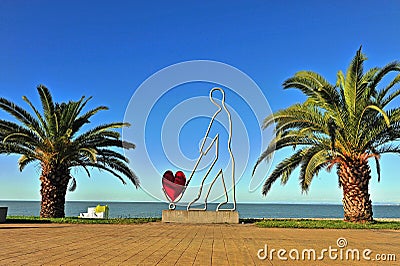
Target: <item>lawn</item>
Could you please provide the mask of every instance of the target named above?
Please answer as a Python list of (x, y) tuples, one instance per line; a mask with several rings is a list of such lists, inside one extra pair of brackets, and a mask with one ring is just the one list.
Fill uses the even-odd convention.
[(295, 228), (318, 229), (385, 229), (400, 230), (400, 221), (377, 221), (366, 223), (354, 223), (346, 222), (342, 220), (320, 219), (262, 219), (264, 220), (255, 221), (255, 225), (259, 227), (266, 228)]
[(56, 218), (43, 218), (31, 216), (8, 216), (6, 222), (11, 224), (30, 223), (50, 223), (73, 224), (139, 224), (151, 222), (156, 222), (161, 221), (161, 218), (123, 218), (101, 219), (81, 219), (76, 217)]
[[(336, 219), (240, 219), (240, 224), (253, 224), (258, 227), (263, 228), (294, 228), (317, 229), (383, 229), (400, 230), (400, 221), (375, 221), (370, 223), (358, 224), (351, 223)], [(152, 222), (160, 222), (162, 218), (123, 218), (101, 219), (82, 219), (74, 217), (58, 218), (42, 218), (31, 216), (8, 216), (6, 223), (11, 224), (41, 223), (76, 224), (140, 224)]]

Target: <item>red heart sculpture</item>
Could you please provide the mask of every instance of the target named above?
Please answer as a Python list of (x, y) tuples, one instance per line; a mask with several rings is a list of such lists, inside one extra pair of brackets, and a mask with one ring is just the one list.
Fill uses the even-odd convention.
[(184, 186), (186, 183), (186, 179), (185, 175), (182, 171), (178, 171), (175, 175), (174, 183)]
[(169, 201), (174, 202), (182, 193), (185, 188), (186, 181), (186, 177), (182, 171), (178, 171), (174, 177), (172, 171), (169, 170), (164, 173), (162, 180), (162, 183), (164, 191), (167, 196)]
[(175, 178), (175, 177), (172, 171), (169, 170), (165, 172), (163, 176), (163, 178), (165, 178), (170, 181), (173, 182), (174, 182)]

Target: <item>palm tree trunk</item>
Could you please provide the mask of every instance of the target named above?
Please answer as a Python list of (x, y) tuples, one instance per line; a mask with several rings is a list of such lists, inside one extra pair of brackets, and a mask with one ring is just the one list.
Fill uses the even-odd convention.
[(369, 183), (371, 171), (366, 158), (356, 158), (354, 159), (348, 159), (340, 164), (338, 171), (339, 179), (339, 183), (343, 190), (343, 198), (344, 220), (351, 222), (366, 222), (373, 221), (372, 203), (370, 199), (369, 188)]
[(40, 218), (60, 218), (65, 217), (65, 211), (64, 213), (65, 203), (65, 198), (68, 184), (70, 177), (68, 168), (58, 167), (51, 167), (51, 166), (42, 164), (42, 173), (40, 178), (41, 184), (41, 205)]

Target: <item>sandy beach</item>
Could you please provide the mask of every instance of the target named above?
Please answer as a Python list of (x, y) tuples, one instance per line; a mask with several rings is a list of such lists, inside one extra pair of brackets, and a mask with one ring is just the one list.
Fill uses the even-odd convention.
[[(50, 224), (0, 224), (0, 237), (2, 244), (0, 251), (0, 265), (162, 265), (307, 265), (380, 265), (398, 265), (400, 258), (400, 232), (392, 230), (362, 230), (298, 229), (259, 228), (251, 224), (229, 225), (225, 224), (205, 225), (170, 224), (158, 222), (138, 225), (104, 225), (94, 224), (90, 225)], [(393, 253), (398, 261), (377, 261), (378, 258), (393, 259)], [(352, 260), (353, 251), (355, 258), (358, 251), (361, 260)], [(266, 249), (268, 256), (264, 260)], [(298, 252), (299, 260), (295, 259)], [(341, 237), (341, 243), (336, 242)], [(316, 253), (314, 258), (312, 249)]]

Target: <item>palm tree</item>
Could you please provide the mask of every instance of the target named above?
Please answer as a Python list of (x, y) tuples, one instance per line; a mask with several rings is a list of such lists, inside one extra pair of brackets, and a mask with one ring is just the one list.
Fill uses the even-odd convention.
[(380, 68), (373, 68), (364, 72), (363, 65), (366, 58), (360, 47), (345, 73), (338, 71), (336, 84), (331, 84), (319, 74), (311, 71), (300, 71), (283, 83), (284, 88), (295, 88), (301, 90), (308, 98), (302, 103), (295, 104), (266, 118), (263, 124), (264, 129), (275, 124), (276, 135), (267, 148), (260, 156), (253, 169), (253, 174), (260, 162), (268, 158), (274, 150), (279, 150), (288, 147), (293, 147), (295, 153), (280, 162), (265, 181), (262, 192), (265, 196), (269, 192), (273, 183), (280, 178), (282, 184), (286, 184), (294, 168), (300, 167), (299, 179), (302, 191), (307, 192), (313, 179), (322, 168), (329, 170), (336, 164), (339, 184), (343, 191), (344, 220), (355, 222), (373, 221), (372, 205), (369, 192), (369, 183), (371, 176), (371, 172), (368, 159), (375, 159), (379, 182), (380, 178), (380, 155), (386, 153), (395, 153), (400, 154), (400, 147), (394, 142), (400, 138), (400, 108), (388, 109), (388, 105), (400, 94), (400, 89), (392, 90), (400, 81), (400, 73), (387, 85), (381, 89), (377, 88), (383, 78), (388, 77), (389, 73), (400, 71), (400, 62), (394, 62)]
[(43, 114), (38, 111), (27, 97), (22, 98), (31, 107), (33, 115), (17, 105), (3, 98), (0, 98), (0, 108), (14, 117), (20, 124), (9, 121), (0, 120), (0, 154), (17, 154), (21, 155), (18, 161), (20, 172), (30, 163), (39, 161), (41, 168), (40, 180), (41, 184), (41, 206), (40, 217), (44, 218), (57, 217), (64, 217), (65, 198), (69, 182), (71, 182), (70, 190), (74, 190), (76, 186), (76, 179), (71, 176), (70, 170), (74, 167), (82, 167), (90, 178), (89, 168), (96, 168), (107, 171), (121, 180), (125, 184), (123, 177), (127, 177), (137, 188), (140, 182), (128, 166), (128, 160), (120, 153), (116, 152), (114, 148), (124, 148), (129, 149), (134, 148), (134, 144), (120, 140), (120, 134), (114, 130), (130, 125), (126, 123), (111, 123), (98, 126), (84, 132), (80, 129), (89, 122), (90, 118), (101, 110), (108, 110), (106, 106), (100, 106), (84, 113), (81, 112), (90, 99), (83, 97), (79, 100), (66, 103), (54, 103), (49, 90), (41, 84), (37, 89), (42, 104)]

